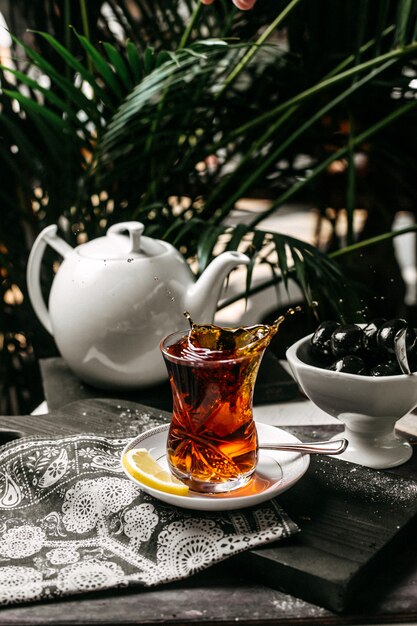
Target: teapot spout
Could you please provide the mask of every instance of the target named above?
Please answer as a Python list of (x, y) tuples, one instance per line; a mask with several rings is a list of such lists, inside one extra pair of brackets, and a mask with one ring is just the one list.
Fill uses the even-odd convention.
[(218, 300), (220, 296), (224, 280), (231, 270), (241, 264), (248, 265), (250, 261), (249, 257), (242, 253), (235, 251), (228, 251), (221, 254), (213, 260), (200, 277), (188, 290), (185, 297), (185, 310), (189, 311), (192, 318), (195, 323), (211, 323), (215, 313)]

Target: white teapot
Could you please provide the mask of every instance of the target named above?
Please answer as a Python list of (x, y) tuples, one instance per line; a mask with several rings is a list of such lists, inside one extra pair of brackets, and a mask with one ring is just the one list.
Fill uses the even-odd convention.
[[(133, 221), (111, 225), (106, 235), (73, 248), (57, 236), (57, 227), (53, 225), (45, 228), (36, 239), (28, 259), (27, 276), (29, 296), (34, 309), (41, 322), (54, 337), (57, 347), (69, 366), (80, 379), (97, 387), (122, 390), (144, 387), (164, 381), (168, 377), (158, 344), (167, 334), (187, 327), (183, 313), (188, 310), (196, 323), (208, 323), (212, 321), (225, 277), (236, 265), (249, 263), (249, 258), (244, 254), (232, 251), (222, 253), (211, 262), (197, 282), (181, 254), (169, 243), (143, 236), (144, 225)], [(44, 301), (40, 285), (40, 267), (47, 243), (64, 257), (53, 281), (49, 297), (49, 311)]]

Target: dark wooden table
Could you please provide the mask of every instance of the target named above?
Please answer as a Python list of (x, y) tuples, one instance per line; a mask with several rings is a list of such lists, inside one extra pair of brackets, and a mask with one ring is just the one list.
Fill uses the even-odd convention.
[[(411, 623), (417, 620), (417, 541), (415, 531), (407, 533), (405, 542), (388, 562), (376, 568), (372, 577), (355, 595), (355, 608), (343, 613), (337, 613), (281, 591), (279, 579), (274, 581), (274, 588), (265, 583), (262, 567), (251, 566), (251, 562), (235, 557), (183, 582), (164, 586), (154, 590), (116, 590), (112, 593), (89, 594), (64, 600), (0, 608), (0, 624), (101, 624), (199, 624), (207, 622), (218, 624), (358, 624)], [(72, 403), (47, 415), (6, 417), (0, 417), (1, 429), (0, 440), (32, 434), (59, 435), (81, 432), (94, 432), (114, 436), (136, 435), (135, 413), (138, 405), (125, 401), (121, 403), (113, 399), (87, 399)], [(327, 431), (317, 432), (317, 428), (306, 427), (303, 436), (323, 435)], [(168, 417), (163, 411), (152, 410), (164, 420)], [(310, 584), (307, 576), (305, 584)]]

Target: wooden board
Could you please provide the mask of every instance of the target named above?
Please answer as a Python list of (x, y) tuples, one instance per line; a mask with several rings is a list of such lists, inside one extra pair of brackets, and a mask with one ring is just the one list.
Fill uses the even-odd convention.
[(267, 583), (304, 599), (340, 612), (356, 606), (362, 591), (371, 584), (382, 568), (390, 568), (400, 546), (406, 544), (417, 528), (417, 468), (416, 459), (402, 467), (401, 471), (376, 471), (333, 458), (312, 457), (308, 473), (295, 487), (280, 497), (280, 501), (285, 509), (302, 529), (301, 533), (285, 545), (267, 547), (252, 551), (241, 557), (245, 566)]
[[(406, 583), (406, 592), (396, 589), (392, 576), (394, 563), (392, 551), (404, 541), (408, 541), (408, 549), (401, 552), (399, 576), (408, 576), (411, 548), (417, 554), (416, 533), (412, 532), (417, 506), (415, 492), (417, 471), (416, 459), (396, 470), (378, 472), (333, 459), (314, 459), (308, 472), (298, 484), (279, 498), (283, 506), (303, 530), (300, 534), (286, 543), (247, 553), (196, 578), (174, 586), (178, 593), (170, 591), (171, 586), (150, 592), (137, 592), (137, 613), (130, 596), (122, 602), (118, 593), (80, 598), (79, 602), (93, 611), (91, 623), (126, 623), (127, 616), (116, 618), (115, 606), (128, 605), (131, 618), (140, 623), (138, 614), (152, 622), (148, 612), (152, 598), (155, 603), (155, 622), (162, 619), (168, 623), (178, 623), (177, 616), (181, 614), (181, 623), (201, 623), (205, 615), (208, 621), (233, 622), (231, 611), (241, 620), (253, 623), (288, 623), (287, 619), (302, 619), (304, 623), (337, 623), (334, 611), (348, 611), (354, 615), (369, 614), (369, 607), (364, 614), (364, 602), (373, 605), (371, 611), (382, 622), (403, 614), (417, 618), (416, 571)], [(162, 422), (169, 420), (169, 414), (130, 402), (105, 399), (89, 399), (73, 403), (48, 415), (1, 418), (5, 436), (10, 431), (31, 434), (60, 435), (79, 432), (92, 432), (115, 436), (136, 435), (142, 428), (143, 416), (147, 415)], [(325, 438), (334, 433), (334, 427), (318, 428), (308, 427), (296, 432), (302, 439)], [(43, 608), (23, 609), (7, 609), (6, 614), (36, 616), (50, 614)], [(84, 613), (77, 611), (78, 618), (65, 612), (66, 623), (80, 623)], [(395, 599), (391, 608), (387, 601), (390, 589), (394, 589)], [(4, 608), (0, 613), (0, 624), (18, 622), (5, 620)], [(187, 617), (183, 602), (193, 607)], [(273, 610), (274, 603), (278, 606), (287, 606), (287, 610)], [(361, 589), (366, 589), (366, 598), (361, 597)], [(63, 615), (56, 623), (65, 623)], [(108, 612), (101, 613), (105, 604)], [(382, 589), (384, 599), (378, 598)], [(181, 608), (177, 607), (181, 596)]]

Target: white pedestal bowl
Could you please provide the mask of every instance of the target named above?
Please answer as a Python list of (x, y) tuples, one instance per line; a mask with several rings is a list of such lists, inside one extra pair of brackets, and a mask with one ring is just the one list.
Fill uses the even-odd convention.
[(313, 360), (309, 353), (311, 334), (296, 342), (287, 351), (286, 355), (293, 374), (305, 395), (315, 404), (330, 415), (339, 419), (346, 426), (343, 435), (349, 442), (347, 449), (338, 458), (372, 468), (379, 469), (394, 467), (405, 463), (412, 455), (412, 447), (405, 439), (395, 433), (394, 426), (397, 421), (417, 406), (417, 378), (414, 374), (375, 377), (332, 371), (314, 365)]

